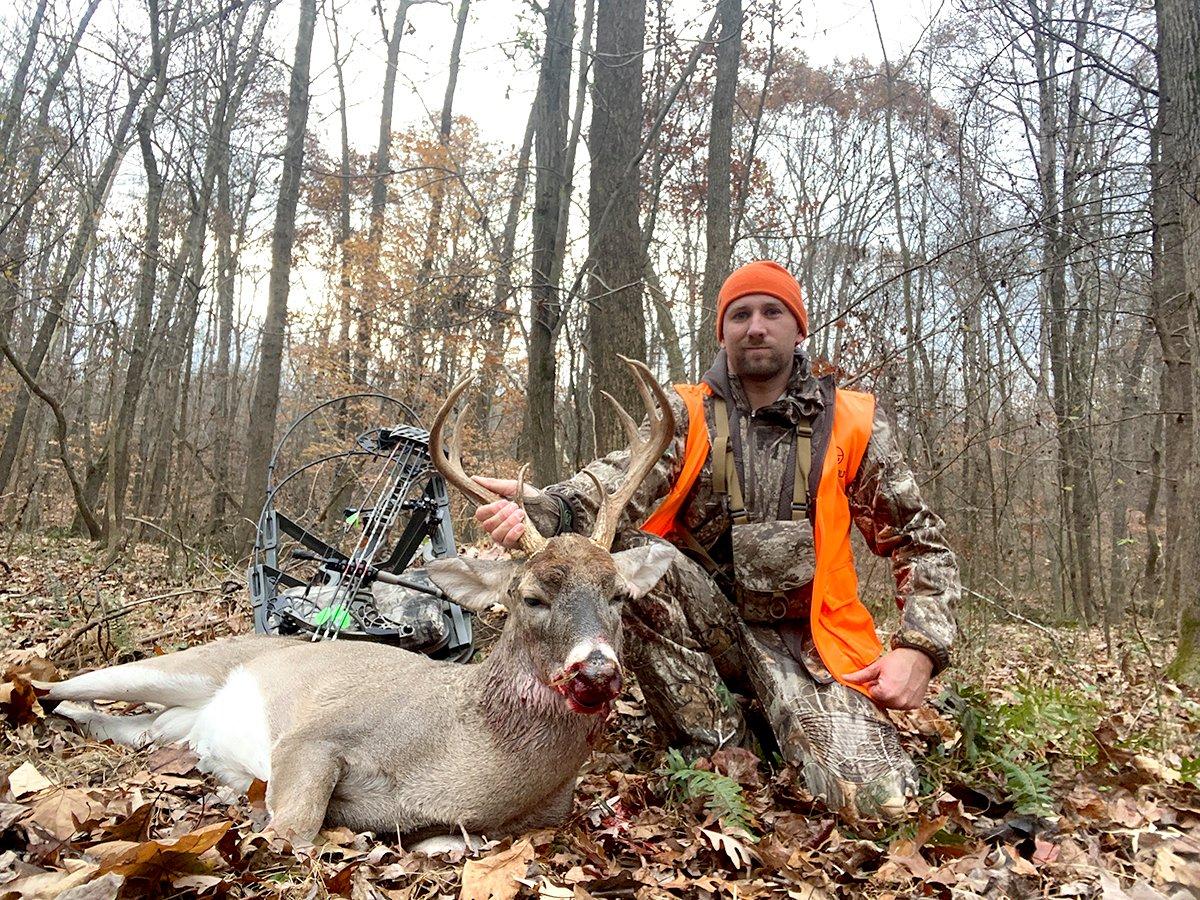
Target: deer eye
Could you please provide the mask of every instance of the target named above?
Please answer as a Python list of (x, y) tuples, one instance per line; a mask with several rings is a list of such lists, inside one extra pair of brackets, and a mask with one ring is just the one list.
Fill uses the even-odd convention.
[(545, 601), (538, 597), (526, 595), (522, 598), (525, 605), (530, 608), (545, 608), (549, 606)]

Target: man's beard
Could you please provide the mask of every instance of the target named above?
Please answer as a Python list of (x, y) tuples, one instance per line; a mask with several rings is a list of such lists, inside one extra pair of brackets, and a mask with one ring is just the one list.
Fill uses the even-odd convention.
[(750, 348), (741, 348), (734, 356), (734, 370), (739, 377), (767, 381), (790, 369), (792, 361), (792, 354), (773, 347), (754, 347)]

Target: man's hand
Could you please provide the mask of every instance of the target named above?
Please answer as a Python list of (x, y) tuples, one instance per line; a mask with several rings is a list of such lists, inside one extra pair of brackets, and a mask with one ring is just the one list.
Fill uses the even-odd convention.
[(914, 709), (922, 705), (932, 673), (933, 662), (928, 655), (914, 648), (900, 647), (886, 653), (869, 666), (844, 676), (845, 681), (867, 686), (872, 699), (883, 707), (897, 709)]
[[(482, 505), (476, 509), (475, 518), (497, 544), (509, 548), (516, 546), (525, 530), (525, 514), (517, 504), (510, 499), (504, 499)], [(477, 476), (471, 476), (473, 480), (483, 487), (504, 498), (515, 497), (519, 483), (512, 479), (500, 479)], [(539, 492), (527, 484), (524, 489), (524, 498), (528, 500), (538, 496)]]

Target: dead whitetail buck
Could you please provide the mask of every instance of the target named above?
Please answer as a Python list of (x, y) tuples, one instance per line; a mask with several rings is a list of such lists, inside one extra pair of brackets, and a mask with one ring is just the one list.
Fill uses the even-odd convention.
[[(137, 746), (152, 742), (184, 742), (199, 755), (199, 768), (244, 791), (255, 777), (267, 782), (267, 806), (278, 833), (309, 841), (324, 824), (399, 834), (412, 839), (462, 831), (499, 835), (557, 823), (571, 811), (573, 783), (622, 681), (619, 667), (621, 600), (647, 593), (668, 567), (672, 551), (660, 543), (610, 554), (610, 547), (622, 509), (670, 442), (675, 427), (668, 399), (644, 365), (626, 360), (636, 376), (652, 428), (643, 441), (629, 415), (616, 406), (633, 442), (627, 480), (613, 493), (604, 495), (591, 538), (571, 533), (544, 539), (528, 521), (522, 541), (525, 560), (441, 559), (428, 564), (429, 575), (455, 602), (479, 612), (498, 602), (509, 609), (503, 632), (485, 662), (474, 666), (439, 662), (415, 653), (377, 644), (245, 636), (77, 676), (48, 686), (50, 701), (116, 700), (146, 704), (151, 711), (126, 717), (103, 713), (90, 703), (60, 702), (56, 711), (78, 722), (95, 737)], [(442, 476), (479, 504), (499, 499), (468, 477), (461, 464), (459, 428), (447, 460), (441, 437), (450, 409), (468, 385), (465, 380), (453, 390), (436, 417), (430, 437), (430, 454)]]

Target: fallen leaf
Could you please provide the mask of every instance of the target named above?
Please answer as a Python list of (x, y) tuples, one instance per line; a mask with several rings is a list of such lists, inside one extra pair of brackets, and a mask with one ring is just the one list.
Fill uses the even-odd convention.
[(33, 764), (27, 761), (9, 775), (9, 786), (15, 799), (25, 795), (37, 792), (51, 786), (51, 782), (43, 776)]
[(177, 745), (168, 745), (157, 748), (149, 757), (146, 762), (147, 768), (151, 773), (169, 775), (186, 775), (194, 770), (198, 761), (197, 755), (187, 748)]
[(30, 807), (31, 813), (25, 822), (34, 823), (59, 840), (69, 840), (79, 829), (80, 824), (102, 817), (107, 809), (104, 804), (94, 799), (85, 791), (73, 788), (60, 788), (47, 792), (38, 798)]
[(194, 874), (183, 876), (172, 881), (172, 887), (179, 889), (192, 889), (197, 893), (201, 893), (224, 883), (225, 879), (216, 875)]
[(725, 853), (736, 868), (750, 868), (757, 854), (741, 840), (724, 833), (700, 827), (700, 832), (710, 843), (714, 849)]
[(0, 833), (8, 828), (21, 817), (28, 813), (29, 808), (23, 804), (7, 803), (0, 803)]
[(759, 759), (753, 752), (739, 747), (717, 750), (712, 756), (713, 765), (718, 771), (742, 785), (748, 787), (757, 787), (761, 785), (758, 769)]
[(198, 864), (200, 855), (215, 846), (233, 824), (227, 821), (207, 826), (172, 840), (142, 842), (104, 862), (101, 868), (101, 874), (115, 872), (129, 879), (157, 881), (173, 876), (192, 873)]
[(66, 892), (89, 882), (99, 867), (93, 865), (84, 865), (69, 871), (56, 871), (33, 874), (18, 878), (0, 886), (0, 893), (4, 896), (14, 896), (20, 900), (53, 900)]
[(84, 884), (68, 889), (58, 896), (58, 900), (115, 900), (119, 895), (125, 880), (122, 876), (115, 873), (109, 873)]
[(641, 718), (646, 716), (646, 711), (644, 707), (640, 705), (631, 703), (618, 699), (615, 703), (615, 709), (619, 714), (636, 718)]
[(514, 900), (522, 886), (515, 879), (526, 877), (529, 863), (534, 859), (535, 853), (533, 846), (528, 840), (521, 840), (508, 849), (477, 860), (468, 860), (463, 868), (460, 900)]
[(356, 861), (345, 866), (339, 871), (324, 879), (324, 885), (329, 895), (350, 897), (353, 876), (360, 863)]
[(60, 681), (62, 677), (58, 669), (54, 664), (43, 657), (36, 655), (22, 662), (8, 668), (2, 678), (7, 681), (17, 678), (23, 678), (29, 681), (46, 682), (53, 682)]
[(1166, 884), (1176, 884), (1191, 888), (1200, 888), (1200, 865), (1185, 860), (1167, 847), (1162, 847), (1157, 851), (1154, 867), (1154, 878)]
[(38, 702), (35, 690), (27, 679), (19, 677), (0, 685), (0, 710), (11, 725), (18, 726), (30, 723), (44, 718), (44, 712)]
[(105, 835), (115, 840), (139, 842), (147, 840), (155, 806), (154, 802), (147, 802), (134, 809), (130, 814), (120, 821), (104, 829)]

